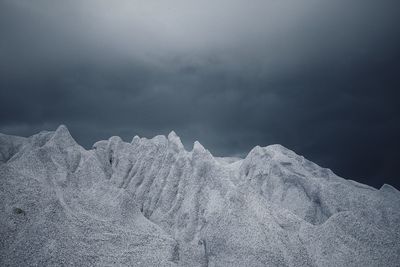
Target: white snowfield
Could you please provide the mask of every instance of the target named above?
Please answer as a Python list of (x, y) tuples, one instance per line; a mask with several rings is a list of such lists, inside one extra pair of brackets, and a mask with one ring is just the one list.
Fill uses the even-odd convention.
[(380, 190), (338, 177), (328, 169), (322, 168), (280, 145), (253, 148), (245, 159), (231, 158), (215, 158), (199, 142), (195, 143), (192, 151), (186, 151), (176, 133), (150, 139), (134, 137), (131, 143), (123, 142), (118, 136), (98, 142), (88, 151), (76, 143), (65, 126), (61, 126), (54, 132), (42, 132), (27, 138), (0, 134), (0, 266), (260, 266), (400, 266), (400, 193), (390, 185), (384, 185)]

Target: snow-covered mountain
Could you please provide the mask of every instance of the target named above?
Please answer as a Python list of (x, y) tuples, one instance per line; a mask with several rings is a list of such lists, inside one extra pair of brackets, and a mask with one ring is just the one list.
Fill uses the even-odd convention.
[(240, 266), (400, 266), (400, 192), (386, 184), (379, 190), (356, 182), (338, 177), (328, 169), (322, 168), (280, 145), (253, 148), (245, 159), (215, 157), (199, 143), (195, 142), (192, 151), (186, 151), (176, 133), (150, 139), (134, 137), (130, 144), (117, 137), (95, 143), (92, 150), (86, 150), (76, 143), (65, 126), (61, 126), (54, 132), (41, 132), (28, 138), (0, 134), (0, 266)]

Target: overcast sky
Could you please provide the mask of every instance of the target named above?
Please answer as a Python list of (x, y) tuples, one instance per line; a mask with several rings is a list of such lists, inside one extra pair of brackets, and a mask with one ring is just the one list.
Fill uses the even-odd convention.
[(181, 137), (187, 149), (191, 151), (194, 140), (198, 140), (216, 156), (244, 156), (256, 145), (264, 146), (279, 143), (346, 178), (379, 187), (385, 182), (400, 188), (399, 166), (400, 136), (400, 2), (396, 0), (217, 0), (142, 0), (96, 0), (0, 0), (0, 132), (28, 136), (45, 129), (53, 130), (60, 124), (66, 124), (77, 141), (88, 149), (95, 141), (118, 135), (128, 142), (135, 135), (150, 137), (175, 130)]

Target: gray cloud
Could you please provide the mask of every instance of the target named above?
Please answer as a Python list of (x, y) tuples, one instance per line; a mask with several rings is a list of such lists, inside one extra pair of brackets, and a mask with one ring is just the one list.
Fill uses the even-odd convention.
[(93, 1), (5, 0), (0, 3), (0, 131), (12, 134), (29, 135), (45, 128), (54, 129), (58, 124), (65, 123), (79, 142), (89, 148), (94, 141), (118, 134), (128, 141), (136, 134), (150, 137), (159, 134), (166, 134), (173, 129), (181, 135), (188, 150), (196, 138), (215, 155), (245, 155), (253, 146), (280, 143), (324, 166), (330, 167), (340, 175), (379, 187), (383, 183), (390, 183), (398, 187), (396, 154), (399, 149), (399, 81), (397, 77), (399, 72), (400, 22), (398, 1), (387, 0), (377, 1), (319, 1), (315, 0), (249, 1)]

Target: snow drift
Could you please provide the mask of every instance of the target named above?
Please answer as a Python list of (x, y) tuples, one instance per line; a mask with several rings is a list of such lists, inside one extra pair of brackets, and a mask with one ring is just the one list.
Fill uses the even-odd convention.
[(151, 139), (134, 137), (130, 144), (117, 137), (95, 143), (92, 150), (86, 150), (76, 143), (65, 126), (61, 126), (54, 132), (42, 132), (27, 138), (0, 134), (0, 266), (7, 266), (201, 266), (398, 266), (400, 259), (400, 192), (386, 184), (379, 190), (350, 180), (346, 180), (279, 145), (256, 147), (243, 159), (213, 157), (200, 143), (195, 142), (192, 151), (186, 151), (178, 136), (173, 131), (167, 136), (157, 136)]

